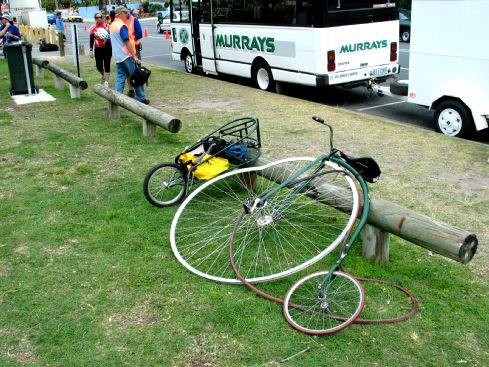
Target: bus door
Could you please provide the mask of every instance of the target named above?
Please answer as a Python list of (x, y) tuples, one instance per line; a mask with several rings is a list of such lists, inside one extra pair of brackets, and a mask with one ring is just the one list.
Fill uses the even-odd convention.
[(201, 17), (200, 0), (192, 0), (191, 24), (191, 30), (193, 47), (195, 58), (196, 66), (200, 68), (202, 67), (202, 56), (200, 34), (200, 26), (199, 28)]
[[(213, 74), (217, 74), (216, 67), (216, 56), (215, 52), (214, 31), (213, 19), (211, 14), (212, 8), (211, 0), (200, 0), (200, 23), (199, 27), (202, 68), (205, 73)], [(212, 1), (215, 5), (216, 0)]]

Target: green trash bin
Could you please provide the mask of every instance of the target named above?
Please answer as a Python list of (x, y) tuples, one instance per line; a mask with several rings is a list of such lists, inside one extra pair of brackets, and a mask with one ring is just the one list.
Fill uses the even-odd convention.
[(34, 83), (32, 60), (32, 44), (24, 41), (4, 45), (4, 49), (8, 64), (11, 85), (10, 92), (11, 95), (35, 93), (38, 91)]

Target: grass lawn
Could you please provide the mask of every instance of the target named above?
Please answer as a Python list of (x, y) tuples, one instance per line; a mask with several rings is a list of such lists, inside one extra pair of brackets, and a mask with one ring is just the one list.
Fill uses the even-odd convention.
[[(489, 147), (307, 101), (264, 92), (208, 78), (153, 68), (148, 93), (151, 105), (181, 119), (184, 127), (177, 135), (159, 129), (157, 138), (143, 138), (141, 120), (123, 109), (118, 122), (106, 119), (106, 104), (89, 87), (79, 100), (70, 100), (67, 85), (64, 91), (54, 90), (50, 73), (35, 82), (56, 98), (55, 102), (16, 106), (8, 95), (9, 79), (6, 61), (0, 61), (0, 366), (314, 366), (489, 366), (489, 249)], [(392, 238), (390, 263), (380, 266), (362, 260), (359, 243), (344, 264), (353, 275), (390, 279), (412, 290), (419, 300), (419, 313), (407, 322), (391, 325), (354, 325), (339, 333), (325, 337), (313, 337), (294, 331), (284, 320), (280, 307), (249, 292), (245, 287), (217, 284), (188, 273), (174, 258), (169, 245), (169, 227), (176, 208), (158, 209), (147, 203), (142, 192), (142, 180), (152, 164), (172, 160), (181, 149), (228, 120), (248, 115), (260, 117), (265, 154), (280, 157), (317, 154), (326, 149), (326, 131), (309, 117), (319, 114), (334, 125), (336, 146), (353, 155), (367, 154), (376, 158), (384, 172), (381, 182), (370, 186), (373, 194), (477, 234), (480, 249), (469, 265), (458, 264), (398, 238)], [(373, 318), (405, 312), (407, 301), (387, 286), (366, 285), (367, 301), (365, 315)], [(82, 59), (82, 74), (91, 86), (99, 80), (93, 61)], [(281, 297), (291, 284), (290, 278), (259, 286)], [(330, 265), (331, 259), (323, 261), (322, 266)], [(282, 360), (306, 350), (290, 360)]]

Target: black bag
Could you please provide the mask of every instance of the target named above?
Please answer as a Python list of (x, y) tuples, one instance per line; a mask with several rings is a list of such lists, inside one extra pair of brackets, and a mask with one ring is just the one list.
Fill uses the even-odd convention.
[(141, 86), (145, 84), (148, 85), (148, 80), (151, 74), (151, 71), (145, 67), (141, 66), (140, 64), (136, 64), (136, 68), (132, 75), (130, 79), (132, 86), (137, 87)]
[(39, 51), (42, 52), (58, 51), (59, 49), (57, 45), (55, 44), (46, 43), (44, 40), (40, 40)]

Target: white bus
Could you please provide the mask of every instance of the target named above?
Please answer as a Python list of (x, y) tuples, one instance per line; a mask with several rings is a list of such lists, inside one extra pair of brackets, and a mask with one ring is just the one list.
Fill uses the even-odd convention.
[(350, 87), (369, 85), (369, 81), (382, 82), (399, 73), (398, 55), (399, 15), (396, 0), (190, 0), (171, 0), (172, 24), (172, 59), (184, 61), (187, 72), (193, 72), (198, 69), (209, 74), (229, 74), (253, 79), (258, 88), (271, 91), (275, 90), (275, 82), (286, 82), (313, 86), (340, 85)]

